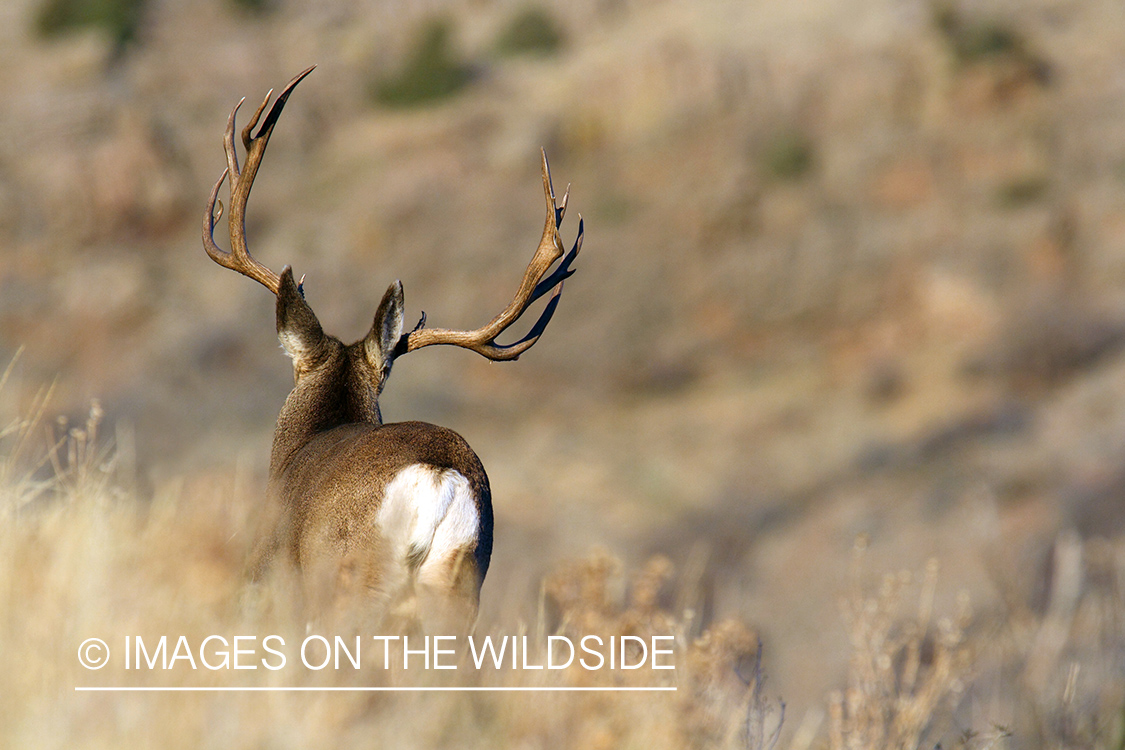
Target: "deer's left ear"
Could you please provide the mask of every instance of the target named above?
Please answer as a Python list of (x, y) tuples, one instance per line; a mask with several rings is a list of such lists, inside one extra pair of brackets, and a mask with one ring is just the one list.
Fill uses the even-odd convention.
[(404, 325), (403, 320), (404, 294), (401, 282), (396, 280), (388, 288), (376, 312), (372, 328), (364, 342), (364, 350), (369, 363), (378, 372), (385, 372), (389, 369), (395, 357), (395, 349), (402, 335)]

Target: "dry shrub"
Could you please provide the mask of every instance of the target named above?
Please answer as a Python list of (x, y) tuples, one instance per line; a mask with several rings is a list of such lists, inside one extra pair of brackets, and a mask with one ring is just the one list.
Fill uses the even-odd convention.
[[(675, 571), (670, 560), (660, 555), (649, 560), (624, 584), (621, 562), (604, 552), (596, 552), (584, 559), (560, 565), (545, 581), (544, 590), (557, 622), (556, 633), (576, 638), (592, 633), (602, 637), (670, 635), (676, 636), (676, 660), (677, 712), (665, 730), (671, 733), (670, 747), (726, 748), (773, 748), (778, 740), (784, 716), (784, 703), (765, 698), (761, 661), (762, 648), (758, 637), (744, 623), (730, 618), (707, 626), (696, 638), (689, 635), (697, 626), (691, 609), (677, 614), (661, 602), (677, 599), (667, 595)], [(618, 706), (603, 704), (602, 710), (609, 714)], [(615, 747), (627, 739), (628, 733), (615, 738)]]
[[(922, 576), (916, 617), (902, 617), (905, 596), (915, 584), (915, 576), (908, 572), (884, 576), (876, 594), (867, 594), (857, 582), (855, 590), (841, 604), (852, 648), (847, 690), (831, 694), (829, 701), (831, 750), (913, 750), (920, 747), (934, 725), (951, 714), (965, 691), (971, 660), (965, 632), (970, 619), (967, 595), (960, 597), (958, 614), (933, 622), (933, 605), (938, 569), (937, 560), (931, 560)], [(867, 546), (862, 539), (856, 545), (856, 563), (858, 571)]]
[(1125, 539), (1083, 538), (1071, 530), (1059, 534), (1048, 556), (1044, 601), (1029, 601), (1023, 581), (998, 580), (1007, 606), (994, 614), (980, 638), (981, 657), (977, 664), (980, 700), (1031, 747), (1088, 748), (1119, 750), (1125, 746)]
[[(0, 418), (0, 489), (3, 499), (0, 510), (4, 516), (35, 499), (50, 483), (36, 480), (36, 457), (28, 454), (32, 444), (31, 437), (41, 426), (46, 406), (49, 401), (51, 388), (45, 388), (38, 393), (24, 413), (4, 414)], [(0, 377), (0, 396), (4, 395), (4, 388), (8, 383), (19, 357), (18, 352)]]
[[(80, 496), (110, 497), (118, 493), (122, 485), (120, 471), (128, 452), (114, 450), (112, 443), (99, 434), (104, 412), (97, 400), (92, 401), (82, 424), (71, 426), (65, 417), (58, 417), (52, 425), (45, 420), (54, 387), (40, 388), (25, 409), (6, 414), (0, 411), (0, 519), (19, 513), (39, 500), (53, 498), (69, 503)], [(19, 360), (19, 351), (0, 377), (0, 396), (4, 396), (4, 390)]]

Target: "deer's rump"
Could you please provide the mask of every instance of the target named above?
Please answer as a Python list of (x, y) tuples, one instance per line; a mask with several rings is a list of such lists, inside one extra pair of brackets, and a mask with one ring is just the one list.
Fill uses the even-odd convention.
[(406, 422), (383, 425), (359, 424), (343, 425), (314, 437), (288, 461), (276, 479), (274, 490), (280, 499), (291, 554), (298, 566), (305, 567), (329, 550), (339, 557), (367, 554), (382, 559), (384, 567), (405, 563), (412, 570), (454, 564), (451, 558), (470, 555), (479, 587), (488, 568), (492, 545), (492, 508), (488, 480), (479, 458), (458, 434), (446, 428), (422, 422)]

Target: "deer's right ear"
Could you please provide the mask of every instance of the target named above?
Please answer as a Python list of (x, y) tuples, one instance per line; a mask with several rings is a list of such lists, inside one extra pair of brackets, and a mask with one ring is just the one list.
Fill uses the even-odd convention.
[(402, 335), (404, 324), (404, 294), (401, 281), (395, 281), (388, 288), (377, 310), (372, 328), (364, 342), (365, 353), (370, 364), (377, 372), (383, 372), (389, 369), (396, 355), (395, 350)]
[(276, 321), (278, 336), (285, 351), (294, 361), (295, 367), (299, 370), (307, 370), (324, 357), (326, 352), (326, 337), (315, 314), (305, 300), (289, 266), (286, 266), (281, 273), (276, 303)]

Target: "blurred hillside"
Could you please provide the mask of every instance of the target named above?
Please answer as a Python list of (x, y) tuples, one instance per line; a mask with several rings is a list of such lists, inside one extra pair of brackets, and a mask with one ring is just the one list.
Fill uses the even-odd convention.
[[(588, 224), (585, 248), (547, 334), (517, 365), (493, 365), (463, 351), (429, 351), (400, 360), (382, 401), (387, 420), (424, 419), (457, 428), (479, 452), (492, 478), (497, 511), (496, 591), (532, 590), (548, 559), (602, 543), (635, 558), (657, 550), (703, 572), (706, 613), (738, 612), (762, 628), (773, 684), (798, 712), (840, 681), (844, 662), (835, 604), (855, 537), (865, 534), (879, 568), (918, 567), (933, 554), (941, 558), (945, 604), (966, 588), (983, 613), (1045, 608), (1058, 531), (1119, 538), (1125, 519), (1125, 15), (1119, 2), (827, 0), (806, 3), (577, 0), (538, 17), (557, 36), (522, 51), (510, 39), (524, 0), (439, 1), (133, 0), (124, 25), (54, 30), (43, 15), (54, 0), (7, 0), (0, 20), (0, 362), (25, 347), (4, 397), (24, 401), (54, 379), (53, 409), (79, 419), (94, 396), (135, 455), (141, 484), (242, 468), (254, 483), (263, 480), (274, 419), (291, 383), (291, 368), (276, 346), (271, 297), (255, 283), (213, 265), (201, 250), (198, 224), (207, 192), (224, 165), (220, 137), (231, 106), (245, 95), (250, 105), (312, 62), (320, 66), (290, 99), (248, 206), (251, 251), (271, 268), (293, 265), (326, 329), (348, 340), (364, 335), (386, 284), (402, 279), (409, 311), (435, 326), (472, 328), (490, 319), (509, 299), (542, 228), (537, 148), (546, 146), (558, 188), (573, 183), (567, 243), (581, 211)], [(412, 103), (410, 67), (427, 47), (441, 85), (431, 101)], [(1121, 633), (1101, 667), (1125, 665)]]

